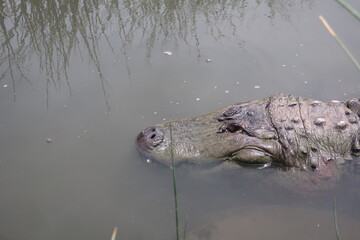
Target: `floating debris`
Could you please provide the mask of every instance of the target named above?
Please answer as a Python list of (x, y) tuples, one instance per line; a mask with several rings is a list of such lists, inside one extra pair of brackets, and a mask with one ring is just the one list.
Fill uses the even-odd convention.
[(211, 58), (207, 58), (206, 61), (208, 63), (209, 63), (213, 60)]
[(169, 56), (173, 55), (172, 54), (172, 52), (170, 51), (164, 51), (163, 53)]
[(48, 143), (52, 143), (53, 141), (53, 139), (51, 138), (47, 138), (46, 141)]

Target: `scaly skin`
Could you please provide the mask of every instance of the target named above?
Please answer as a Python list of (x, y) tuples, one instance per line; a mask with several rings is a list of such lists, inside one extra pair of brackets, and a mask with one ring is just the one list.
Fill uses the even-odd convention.
[(239, 164), (267, 164), (275, 163), (287, 167), (297, 168), (303, 170), (316, 170), (324, 176), (333, 176), (337, 165), (352, 156), (359, 156), (360, 150), (360, 126), (359, 122), (360, 108), (360, 99), (352, 99), (345, 102), (333, 101), (326, 103), (304, 98), (277, 94), (264, 99), (231, 105), (196, 118), (175, 120), (150, 127), (142, 131), (136, 138), (138, 150), (148, 158), (154, 159), (167, 165), (171, 165), (171, 152), (170, 125), (172, 129), (172, 141), (175, 163), (188, 162), (198, 164), (214, 162), (233, 162)]

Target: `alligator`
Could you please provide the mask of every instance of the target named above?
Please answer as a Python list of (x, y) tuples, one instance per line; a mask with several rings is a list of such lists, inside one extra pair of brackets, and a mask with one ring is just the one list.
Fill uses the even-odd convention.
[(237, 166), (277, 166), (305, 171), (313, 172), (327, 179), (338, 175), (338, 166), (347, 160), (356, 159), (360, 154), (360, 99), (354, 98), (343, 102), (335, 100), (328, 102), (324, 102), (311, 99), (281, 94), (275, 94), (267, 98), (234, 104), (198, 117), (170, 121), (146, 128), (138, 134), (136, 140), (138, 151), (148, 158), (154, 159), (166, 165), (176, 164), (187, 162), (198, 164), (209, 163), (229, 164)]

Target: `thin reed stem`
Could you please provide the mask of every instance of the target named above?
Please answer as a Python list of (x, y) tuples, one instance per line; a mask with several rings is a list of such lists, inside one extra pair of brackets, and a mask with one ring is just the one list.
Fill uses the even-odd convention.
[(359, 20), (360, 20), (360, 13), (356, 11), (353, 7), (343, 0), (338, 0), (336, 1), (340, 4), (347, 10), (352, 14)]
[(175, 207), (175, 211), (176, 229), (176, 239), (179, 240), (179, 236), (178, 217), (178, 205), (177, 196), (176, 179), (175, 168), (174, 159), (173, 142), (172, 127), (171, 122), (169, 126), (170, 130), (170, 147), (171, 153), (172, 167), (173, 185), (174, 195)]
[(335, 196), (333, 200), (333, 204), (334, 220), (335, 228), (336, 232), (337, 240), (340, 240), (339, 230), (338, 227), (337, 218), (336, 203), (336, 198)]
[(350, 51), (342, 41), (336, 34), (334, 31), (327, 22), (324, 17), (320, 15), (319, 17), (322, 22), (331, 35), (335, 38), (338, 43), (343, 49), (355, 66), (360, 72), (360, 65), (358, 61), (356, 59), (352, 54)]
[(116, 240), (116, 237), (118, 228), (116, 227), (114, 227), (112, 235), (111, 240)]

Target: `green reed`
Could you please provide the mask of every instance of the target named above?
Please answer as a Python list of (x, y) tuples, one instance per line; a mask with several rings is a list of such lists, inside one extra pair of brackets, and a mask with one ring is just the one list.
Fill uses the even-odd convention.
[(358, 70), (360, 71), (360, 65), (358, 61), (356, 59), (352, 54), (350, 51), (342, 41), (337, 35), (335, 32), (330, 26), (323, 16), (320, 15), (319, 17), (322, 22), (332, 36), (335, 38), (338, 43), (348, 56)]
[(340, 240), (339, 230), (338, 227), (337, 218), (336, 203), (336, 198), (335, 196), (333, 200), (333, 204), (334, 220), (335, 228), (336, 232), (337, 240)]
[(171, 122), (169, 126), (170, 134), (170, 146), (172, 165), (172, 169), (173, 187), (174, 194), (175, 208), (175, 213), (176, 231), (176, 239), (179, 240), (179, 236), (178, 211), (178, 203), (177, 196), (176, 179), (174, 159), (173, 142), (172, 127)]
[(359, 20), (360, 20), (360, 13), (356, 11), (357, 10), (353, 8), (353, 7), (343, 0), (335, 0), (340, 4), (347, 10), (352, 14)]

